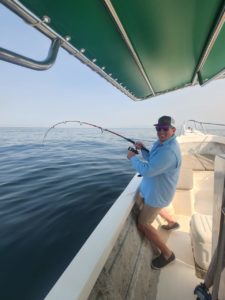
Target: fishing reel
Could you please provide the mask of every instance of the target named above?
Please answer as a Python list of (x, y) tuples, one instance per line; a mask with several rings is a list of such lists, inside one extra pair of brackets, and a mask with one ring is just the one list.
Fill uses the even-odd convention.
[(128, 147), (128, 150), (134, 152), (132, 153), (138, 154), (139, 152), (135, 149), (132, 147)]

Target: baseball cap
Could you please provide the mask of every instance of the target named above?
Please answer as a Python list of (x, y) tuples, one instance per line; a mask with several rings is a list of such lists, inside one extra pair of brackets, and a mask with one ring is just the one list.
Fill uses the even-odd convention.
[(175, 127), (175, 121), (172, 117), (168, 116), (163, 116), (158, 119), (158, 123), (156, 124), (153, 125), (155, 126), (160, 126), (158, 125), (166, 126), (164, 125), (168, 126)]

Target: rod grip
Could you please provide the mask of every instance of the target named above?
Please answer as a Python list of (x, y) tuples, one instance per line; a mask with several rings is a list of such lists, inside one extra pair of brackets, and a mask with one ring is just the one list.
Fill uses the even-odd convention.
[(142, 150), (143, 150), (149, 153), (149, 150), (143, 146), (141, 149)]

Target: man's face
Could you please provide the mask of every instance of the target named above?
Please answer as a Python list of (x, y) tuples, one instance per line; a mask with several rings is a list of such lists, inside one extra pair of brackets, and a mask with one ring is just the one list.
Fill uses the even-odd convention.
[(170, 126), (164, 125), (158, 125), (156, 126), (157, 134), (157, 135), (161, 143), (165, 141), (171, 137), (175, 133), (176, 129), (176, 128)]

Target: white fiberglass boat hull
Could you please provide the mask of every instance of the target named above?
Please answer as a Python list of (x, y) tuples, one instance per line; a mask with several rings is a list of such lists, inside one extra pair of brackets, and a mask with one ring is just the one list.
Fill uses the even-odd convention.
[[(114, 204), (83, 246), (77, 255), (56, 283), (45, 299), (50, 300), (98, 299), (121, 300), (128, 299), (169, 300), (180, 299), (185, 300), (196, 299), (193, 293), (194, 288), (201, 280), (196, 270), (196, 263), (193, 256), (190, 235), (190, 221), (193, 214), (198, 213), (207, 213), (212, 215), (213, 206), (221, 206), (225, 173), (225, 157), (221, 156), (217, 159), (215, 170), (213, 161), (208, 161), (201, 155), (197, 154), (197, 150), (211, 152), (208, 154), (213, 155), (216, 144), (221, 152), (225, 144), (224, 139), (215, 138), (210, 136), (190, 136), (178, 137), (185, 158), (182, 166), (184, 175), (178, 185), (171, 209), (181, 226), (178, 230), (171, 232), (161, 231), (162, 235), (169, 246), (176, 253), (176, 261), (160, 271), (151, 270), (150, 263), (155, 254), (150, 244), (137, 230), (134, 216), (131, 212), (136, 192), (142, 178), (135, 176), (128, 186)], [(224, 284), (220, 284), (219, 294), (225, 295)], [(162, 219), (158, 218), (154, 223), (157, 228), (162, 224)], [(213, 230), (218, 230), (218, 222), (213, 222)], [(214, 170), (216, 175), (215, 192), (214, 189)], [(211, 243), (215, 249), (216, 239)], [(220, 281), (225, 281), (224, 272)], [(225, 299), (221, 296), (220, 300)]]

